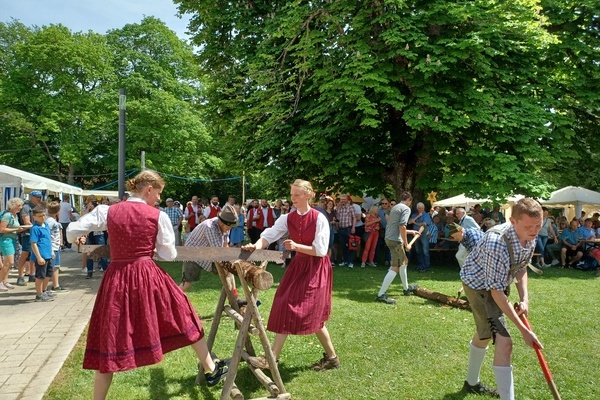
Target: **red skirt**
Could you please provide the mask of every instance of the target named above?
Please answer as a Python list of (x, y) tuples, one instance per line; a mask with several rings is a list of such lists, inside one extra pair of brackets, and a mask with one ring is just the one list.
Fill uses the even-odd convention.
[(331, 311), (332, 277), (332, 269), (329, 257), (319, 257), (311, 256), (296, 252), (281, 281), (275, 295), (267, 326), (268, 330), (275, 333), (304, 335), (314, 333), (324, 327), (325, 322), (329, 319)]
[(173, 350), (193, 344), (204, 337), (204, 332), (198, 316), (186, 296), (169, 275), (165, 272), (148, 256), (135, 260), (115, 261), (111, 263), (102, 280), (91, 316), (83, 364), (83, 368), (96, 370), (105, 373), (130, 370), (140, 366), (156, 364), (162, 360), (164, 354)]

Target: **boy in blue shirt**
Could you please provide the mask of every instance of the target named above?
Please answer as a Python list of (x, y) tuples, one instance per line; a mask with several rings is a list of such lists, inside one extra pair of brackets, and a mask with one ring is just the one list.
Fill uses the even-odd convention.
[(31, 229), (30, 239), (31, 249), (31, 261), (36, 265), (35, 276), (36, 279), (35, 284), (36, 294), (35, 301), (53, 301), (56, 295), (50, 292), (46, 292), (47, 285), (53, 273), (53, 265), (52, 261), (54, 254), (52, 247), (51, 234), (48, 225), (45, 223), (46, 219), (46, 212), (44, 208), (36, 206), (33, 210), (33, 217), (34, 223)]

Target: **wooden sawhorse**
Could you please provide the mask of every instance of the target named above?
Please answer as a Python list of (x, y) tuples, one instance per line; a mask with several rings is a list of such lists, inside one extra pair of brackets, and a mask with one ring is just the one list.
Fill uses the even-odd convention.
[[(242, 315), (232, 292), (228, 287), (226, 277), (230, 272), (224, 269), (220, 263), (214, 262), (223, 285), (207, 341), (209, 351), (212, 350), (216, 336), (223, 314), (234, 320), (239, 330), (234, 350), (229, 365), (229, 370), (226, 376), (220, 399), (225, 400), (231, 399), (238, 400), (243, 400), (244, 396), (235, 384), (235, 380), (241, 359), (245, 360), (252, 372), (269, 393), (269, 397), (256, 398), (252, 400), (290, 400), (292, 395), (286, 392), (261, 317), (256, 304), (258, 291), (256, 288), (250, 289), (242, 265), (245, 261), (235, 260), (232, 264), (236, 271), (247, 302), (245, 313)], [(249, 361), (249, 356), (256, 356), (249, 334), (255, 335), (259, 337), (273, 379), (269, 378), (262, 370), (251, 365)], [(199, 383), (204, 378), (203, 374), (200, 370), (195, 383)], [(260, 267), (265, 269), (266, 261)], [(224, 303), (228, 300), (229, 304)]]

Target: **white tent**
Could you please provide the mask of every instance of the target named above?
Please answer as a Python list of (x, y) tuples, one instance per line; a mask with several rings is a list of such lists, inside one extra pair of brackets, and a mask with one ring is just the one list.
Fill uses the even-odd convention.
[(565, 208), (565, 215), (570, 214), (567, 210), (574, 208), (576, 217), (580, 217), (582, 209), (591, 209), (600, 207), (600, 193), (585, 188), (572, 186), (568, 186), (551, 193), (550, 199), (541, 201), (543, 206), (555, 208)]
[(78, 187), (70, 185), (4, 165), (0, 165), (0, 188), (2, 188), (1, 209), (4, 209), (7, 200), (13, 197), (22, 197), (33, 190), (37, 190), (44, 191), (46, 195), (52, 193), (57, 194), (61, 193), (66, 194), (81, 195), (82, 189)]
[(432, 204), (432, 206), (447, 207), (471, 207), (477, 204), (482, 204), (491, 201), (488, 199), (476, 199), (470, 198), (465, 196), (465, 194), (461, 194), (453, 197), (442, 200), (437, 201)]
[(119, 193), (118, 191), (98, 190), (83, 190), (81, 194), (85, 197), (91, 195), (98, 197), (98, 201), (101, 197), (105, 197), (119, 199)]

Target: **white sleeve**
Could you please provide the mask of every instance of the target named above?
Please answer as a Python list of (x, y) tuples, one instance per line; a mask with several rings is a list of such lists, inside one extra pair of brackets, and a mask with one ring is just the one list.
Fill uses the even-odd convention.
[(93, 231), (107, 231), (107, 223), (108, 205), (99, 205), (88, 213), (84, 215), (77, 221), (72, 222), (68, 225), (67, 232), (67, 239), (69, 243), (74, 243), (78, 237), (84, 236)]
[(175, 246), (175, 236), (171, 220), (165, 212), (161, 211), (159, 215), (158, 224), (158, 233), (156, 239), (155, 247), (159, 257), (164, 260), (171, 261), (178, 255)]
[(280, 238), (286, 233), (288, 232), (287, 223), (287, 218), (288, 214), (279, 216), (281, 217), (277, 219), (272, 227), (266, 229), (262, 232), (260, 237), (266, 240), (270, 244), (276, 241)]
[(315, 238), (312, 244), (315, 247), (316, 255), (322, 257), (326, 255), (328, 251), (329, 245), (330, 233), (329, 222), (325, 216), (320, 212), (317, 219), (317, 225), (315, 234)]

